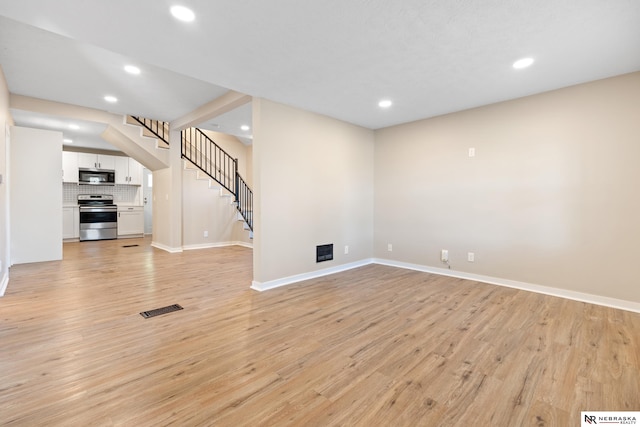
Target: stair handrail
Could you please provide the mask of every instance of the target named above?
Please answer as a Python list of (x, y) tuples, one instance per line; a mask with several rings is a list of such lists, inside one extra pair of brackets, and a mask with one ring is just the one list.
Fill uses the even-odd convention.
[(159, 139), (169, 145), (169, 123), (162, 121), (153, 119), (149, 119), (136, 116), (129, 116), (153, 134)]
[(181, 156), (189, 161), (221, 185), (231, 193), (235, 195), (235, 176), (237, 172), (237, 160), (230, 155), (210, 138), (199, 129), (195, 128), (189, 128), (182, 131), (182, 149)]

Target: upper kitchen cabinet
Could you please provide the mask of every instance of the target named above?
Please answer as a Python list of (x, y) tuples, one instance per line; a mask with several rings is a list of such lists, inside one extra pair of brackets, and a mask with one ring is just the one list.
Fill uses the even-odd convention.
[(116, 184), (134, 185), (141, 186), (143, 177), (143, 166), (133, 158), (125, 157), (116, 157), (115, 160)]
[(116, 156), (105, 155), (88, 153), (78, 153), (78, 168), (91, 168), (102, 169), (115, 170), (115, 162)]
[(62, 181), (66, 183), (78, 183), (78, 153), (72, 152), (63, 151), (62, 154)]

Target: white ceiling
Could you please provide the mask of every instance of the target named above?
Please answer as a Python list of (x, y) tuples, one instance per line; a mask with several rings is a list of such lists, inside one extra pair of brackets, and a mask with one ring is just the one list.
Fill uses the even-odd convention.
[[(230, 0), (182, 0), (197, 13), (195, 22), (188, 24), (174, 20), (169, 14), (170, 0), (121, 0), (99, 1), (75, 0), (0, 0), (0, 58), (10, 89), (14, 93), (167, 120), (174, 119), (230, 89), (320, 113), (372, 129), (384, 127), (640, 70), (640, 0), (481, 0), (457, 1), (435, 0), (323, 0), (244, 1)], [(537, 60), (528, 70), (513, 70), (510, 64), (527, 55)], [(143, 68), (143, 75), (134, 78), (122, 72), (123, 63), (133, 63)], [(108, 93), (119, 97), (119, 104), (107, 106), (101, 98)], [(390, 98), (395, 105), (383, 111), (376, 104), (382, 98)], [(251, 118), (232, 118), (238, 123)], [(212, 122), (224, 125), (219, 117)]]
[(105, 130), (107, 126), (106, 124), (74, 119), (72, 120), (27, 111), (12, 109), (12, 115), (15, 122), (20, 126), (39, 129), (58, 131), (62, 132), (65, 140), (64, 145), (96, 149), (118, 150), (104, 141), (100, 136)]

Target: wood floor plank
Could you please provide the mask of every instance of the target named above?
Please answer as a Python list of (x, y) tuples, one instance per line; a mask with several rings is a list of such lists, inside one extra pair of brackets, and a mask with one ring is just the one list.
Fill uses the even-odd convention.
[[(250, 290), (252, 250), (240, 247), (215, 248), (172, 254), (152, 248), (148, 238), (126, 240), (140, 246), (125, 248), (122, 241), (64, 243), (64, 261), (12, 266), (9, 287), (0, 304), (0, 426), (157, 426), (161, 425), (198, 426), (365, 426), (508, 425), (555, 426), (578, 425), (581, 410), (640, 410), (640, 314), (470, 281), (377, 265), (372, 265), (261, 293)], [(178, 303), (184, 310), (144, 320), (138, 313)]]

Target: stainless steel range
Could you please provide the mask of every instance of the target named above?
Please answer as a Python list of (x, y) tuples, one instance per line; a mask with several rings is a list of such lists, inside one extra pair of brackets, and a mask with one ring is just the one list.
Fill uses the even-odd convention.
[(78, 195), (79, 215), (79, 241), (94, 240), (117, 239), (117, 207), (113, 202), (113, 195), (82, 194)]

